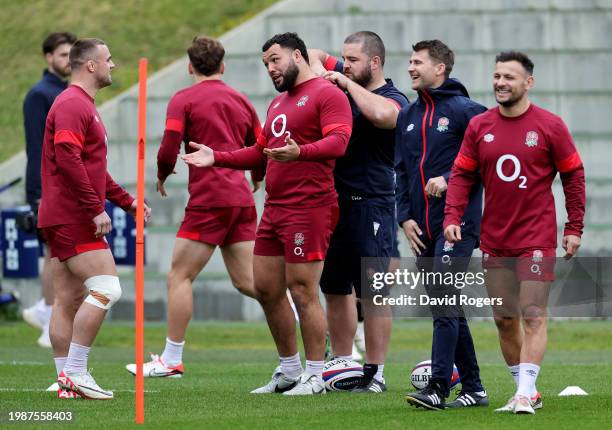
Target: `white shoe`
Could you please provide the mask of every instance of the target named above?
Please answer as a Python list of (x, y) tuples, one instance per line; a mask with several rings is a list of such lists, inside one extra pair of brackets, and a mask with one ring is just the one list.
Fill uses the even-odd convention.
[(283, 393), (295, 387), (297, 382), (299, 378), (291, 378), (282, 373), (280, 366), (278, 366), (273, 373), (271, 380), (266, 385), (259, 388), (255, 389), (250, 392), (252, 394), (260, 394), (279, 393)]
[(32, 306), (23, 310), (22, 315), (23, 320), (33, 327), (39, 329), (43, 329), (44, 322), (39, 318), (39, 314), (37, 310), (37, 306), (36, 304)]
[(495, 412), (514, 412), (514, 410), (518, 400), (516, 396), (512, 396), (504, 406), (499, 408), (495, 409)]
[(58, 377), (58, 383), (61, 388), (74, 392), (86, 399), (101, 400), (106, 400), (113, 399), (113, 392), (105, 390), (98, 386), (94, 379), (89, 372), (82, 375), (66, 375), (63, 370)]
[(37, 341), (37, 342), (40, 347), (47, 348), (51, 348), (52, 346), (50, 339), (49, 332), (49, 326), (47, 323), (43, 328), (43, 330), (40, 336)]
[(363, 356), (359, 351), (356, 345), (356, 341), (353, 345), (352, 352), (352, 360), (357, 361), (361, 361), (363, 358)]
[[(170, 366), (163, 362), (160, 356), (155, 354), (150, 354), (151, 361), (143, 364), (143, 373), (144, 377), (157, 377), (180, 378), (184, 375), (184, 367), (182, 362), (175, 366)], [(125, 366), (126, 370), (136, 376), (136, 364), (129, 364)]]
[(530, 398), (522, 395), (517, 395), (516, 398), (517, 399), (514, 410), (513, 409), (514, 414), (536, 414), (532, 404)]
[(49, 386), (46, 390), (48, 392), (56, 392), (61, 389), (60, 388), (57, 382), (54, 382), (53, 384)]
[(326, 394), (326, 390), (321, 376), (310, 374), (304, 372), (299, 378), (295, 387), (290, 390), (283, 393), (283, 395), (305, 395)]

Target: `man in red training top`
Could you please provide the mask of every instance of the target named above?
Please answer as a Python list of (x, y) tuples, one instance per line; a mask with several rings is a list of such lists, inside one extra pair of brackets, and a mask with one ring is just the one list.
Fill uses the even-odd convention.
[[(208, 262), (217, 246), (221, 248), (224, 261), (234, 286), (243, 294), (254, 298), (252, 264), (257, 216), (251, 191), (243, 172), (229, 169), (199, 169), (189, 165), (189, 199), (183, 221), (178, 231), (172, 258), (172, 266), (167, 278), (168, 298), (168, 327), (165, 348), (161, 356), (152, 355), (152, 360), (144, 365), (144, 377), (182, 377), (184, 370), (182, 358), (186, 330), (193, 311), (192, 283)], [(223, 61), (225, 50), (219, 41), (205, 37), (196, 37), (187, 52), (190, 60), (188, 68), (196, 83), (174, 95), (168, 104), (166, 126), (158, 157), (157, 190), (166, 197), (165, 181), (173, 172), (182, 141), (206, 142), (212, 149), (220, 151), (233, 151), (254, 144), (261, 131), (261, 126), (255, 110), (246, 97), (224, 83), (221, 79), (225, 69)], [(128, 364), (125, 368), (131, 373), (136, 374), (136, 364)], [(192, 147), (185, 147), (187, 153), (194, 151)], [(260, 184), (254, 181), (254, 191)]]
[[(267, 196), (263, 215), (258, 228), (254, 251), (254, 278), (256, 295), (263, 308), (280, 357), (280, 364), (268, 384), (253, 391), (259, 393), (283, 392), (287, 395), (325, 394), (322, 376), (324, 362), (326, 325), (325, 316), (318, 297), (318, 286), (330, 237), (336, 223), (338, 214), (337, 195), (334, 188), (333, 171), (335, 160), (344, 154), (351, 134), (352, 116), (347, 98), (337, 87), (314, 74), (309, 67), (306, 46), (295, 32), (275, 35), (263, 45), (263, 61), (277, 91), (282, 92), (270, 104), (265, 125), (255, 146), (231, 152), (214, 151), (206, 146), (192, 143), (198, 151), (182, 156), (187, 163), (198, 166), (214, 166), (244, 169), (260, 165), (267, 155), (266, 184)], [(303, 370), (296, 342), (295, 318), (286, 295), (288, 287), (298, 311), (306, 355), (306, 369)]]
[(547, 344), (547, 305), (550, 286), (554, 278), (554, 260), (557, 244), (557, 229), (554, 200), (551, 187), (554, 178), (559, 171), (563, 186), (569, 220), (566, 224), (562, 242), (566, 260), (574, 256), (580, 246), (585, 208), (585, 178), (583, 165), (566, 125), (561, 118), (531, 103), (527, 94), (533, 85), (533, 62), (523, 53), (511, 51), (497, 54), (493, 85), (498, 106), (473, 118), (469, 124), (459, 153), (454, 163), (447, 191), (444, 226), (446, 239), (453, 244), (461, 239), (460, 220), (468, 202), (469, 191), (479, 174), (485, 189), (485, 201), (481, 229), (481, 245), (489, 297), (502, 299), (503, 304), (493, 309), (503, 355), (517, 386), (516, 394), (497, 411), (534, 414), (543, 404), (536, 387), (536, 381)]
[[(89, 399), (113, 399), (113, 393), (99, 387), (87, 369), (87, 358), (92, 344), (107, 312), (120, 297), (121, 291), (113, 257), (104, 236), (111, 231), (111, 221), (104, 208), (106, 198), (134, 216), (136, 211), (136, 202), (129, 194), (114, 182), (107, 170), (107, 133), (93, 102), (97, 92), (112, 83), (111, 72), (114, 66), (109, 49), (103, 41), (96, 39), (82, 39), (73, 44), (69, 55), (73, 83), (56, 98), (47, 118), (42, 157), (42, 199), (40, 204), (38, 225), (48, 242), (53, 264), (53, 281), (55, 297), (50, 324), (50, 335), (57, 369), (62, 369), (58, 377), (60, 387)], [(145, 206), (145, 220), (150, 216), (150, 209)], [(85, 299), (84, 284), (90, 293)]]

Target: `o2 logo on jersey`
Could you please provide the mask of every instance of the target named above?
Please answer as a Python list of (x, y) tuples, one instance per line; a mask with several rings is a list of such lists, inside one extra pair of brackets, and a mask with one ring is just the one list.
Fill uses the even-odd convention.
[[(281, 114), (277, 116), (276, 116), (271, 123), (271, 130), (273, 135), (278, 138), (282, 136), (285, 133), (287, 121), (287, 118), (285, 114)], [(281, 127), (280, 131), (277, 131), (277, 127), (276, 123), (280, 120), (281, 122)]]
[[(519, 159), (514, 155), (510, 154), (506, 154), (501, 156), (498, 160), (496, 164), (496, 173), (500, 179), (506, 182), (513, 182), (518, 179), (520, 182), (517, 188), (527, 188), (527, 177), (523, 175), (520, 175), (521, 171), (521, 165)], [(513, 165), (514, 168), (512, 174), (508, 176), (504, 174), (502, 169), (504, 164), (506, 161), (510, 161)]]

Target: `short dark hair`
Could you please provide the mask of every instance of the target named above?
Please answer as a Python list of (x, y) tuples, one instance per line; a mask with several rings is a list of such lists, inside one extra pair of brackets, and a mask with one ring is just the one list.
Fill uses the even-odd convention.
[(55, 32), (49, 34), (45, 39), (42, 44), (42, 48), (43, 54), (53, 53), (58, 46), (68, 43), (68, 44), (73, 45), (77, 39), (76, 35), (70, 32)]
[(298, 49), (303, 57), (309, 64), (309, 59), (306, 46), (303, 40), (294, 32), (289, 32), (281, 34), (277, 34), (265, 42), (262, 48), (262, 52), (267, 51), (271, 46), (278, 43), (281, 47), (288, 48), (292, 50)]
[(366, 53), (370, 59), (377, 55), (380, 59), (382, 65), (384, 65), (385, 59), (385, 47), (383, 41), (376, 33), (369, 31), (360, 31), (350, 35), (344, 40), (344, 44), (362, 43), (362, 52)]
[(432, 40), (424, 40), (417, 43), (412, 46), (413, 51), (417, 52), (426, 49), (428, 52), (430, 57), (436, 62), (445, 64), (445, 75), (447, 79), (449, 77), (454, 65), (454, 53), (446, 44), (439, 40), (436, 39)]
[(503, 62), (516, 61), (520, 63), (529, 75), (533, 75), (534, 68), (534, 64), (530, 58), (525, 53), (518, 51), (503, 51), (496, 55), (495, 62)]
[(70, 65), (72, 70), (76, 70), (85, 64), (88, 60), (92, 59), (91, 57), (94, 49), (99, 45), (107, 45), (102, 39), (89, 38), (87, 39), (81, 39), (76, 41), (72, 47), (70, 51), (69, 58)]
[(210, 76), (220, 71), (221, 65), (225, 54), (225, 50), (223, 46), (218, 40), (203, 36), (195, 36), (192, 42), (192, 45), (188, 48), (187, 53), (191, 63), (197, 72), (205, 76)]

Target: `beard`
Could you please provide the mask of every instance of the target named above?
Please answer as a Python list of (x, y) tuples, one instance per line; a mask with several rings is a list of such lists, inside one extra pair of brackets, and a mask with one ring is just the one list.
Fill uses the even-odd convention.
[(273, 81), (275, 88), (278, 92), (284, 92), (292, 88), (296, 81), (299, 74), (299, 69), (292, 59), (290, 64), (286, 70), (282, 75), (282, 82), (278, 85)]
[(50, 65), (54, 73), (59, 76), (63, 78), (67, 78), (69, 77), (71, 73), (71, 69), (69, 63), (66, 67), (62, 67), (58, 64), (54, 62)]
[(366, 67), (359, 75), (353, 75), (352, 80), (356, 83), (365, 88), (369, 85), (372, 80), (372, 70), (369, 63)]
[(525, 93), (519, 94), (515, 93), (511, 93), (509, 98), (508, 99), (503, 101), (499, 101), (496, 96), (496, 102), (500, 105), (504, 107), (509, 108), (515, 105), (523, 98), (524, 94)]

